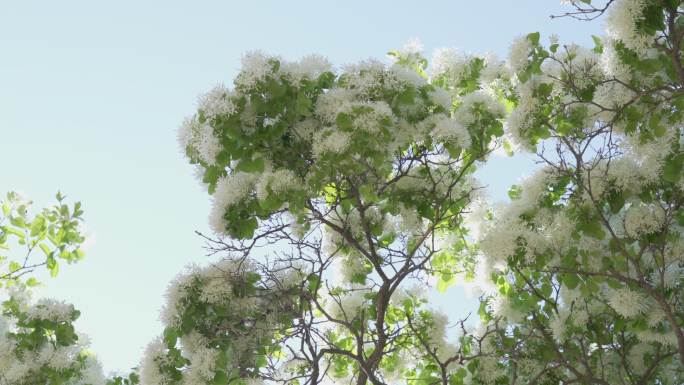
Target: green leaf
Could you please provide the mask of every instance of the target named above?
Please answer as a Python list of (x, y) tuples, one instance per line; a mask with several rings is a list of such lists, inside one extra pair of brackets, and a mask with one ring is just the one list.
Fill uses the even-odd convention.
[(538, 32), (534, 32), (527, 35), (527, 39), (534, 45), (538, 45), (539, 43), (540, 37), (540, 33)]
[(566, 274), (562, 276), (563, 280), (563, 283), (570, 289), (575, 289), (579, 283), (580, 282), (579, 277), (575, 274)]
[(603, 52), (603, 44), (602, 40), (599, 36), (593, 35), (592, 34), (592, 39), (595, 45), (595, 46), (593, 49), (594, 52), (598, 54), (604, 53)]
[(62, 346), (68, 346), (72, 344), (76, 341), (78, 337), (75, 333), (73, 326), (70, 324), (61, 324), (56, 327), (55, 332), (55, 336), (58, 344)]
[(164, 341), (168, 349), (175, 347), (177, 341), (178, 335), (178, 331), (176, 328), (170, 327), (166, 327), (168, 328), (165, 328), (163, 333)]
[(50, 272), (51, 277), (53, 277), (53, 278), (57, 276), (59, 271), (59, 265), (56, 260), (52, 254), (49, 254), (46, 260), (46, 265), (48, 269)]
[(509, 188), (508, 193), (508, 195), (511, 200), (516, 200), (520, 198), (522, 193), (522, 190), (521, 186), (517, 185), (513, 185)]
[(442, 293), (446, 292), (449, 287), (455, 283), (455, 279), (452, 275), (450, 278), (444, 279), (446, 278), (442, 275), (439, 279), (437, 283), (437, 290), (441, 293)]
[(32, 237), (37, 235), (45, 229), (46, 219), (42, 216), (37, 216), (33, 221), (31, 224), (30, 230), (30, 234)]
[(258, 158), (254, 159), (242, 159), (238, 164), (235, 169), (237, 171), (243, 171), (248, 173), (263, 172), (265, 165), (263, 158)]
[(348, 131), (353, 129), (353, 121), (351, 117), (347, 114), (345, 113), (339, 113), (336, 118), (336, 124), (341, 130)]
[(663, 170), (663, 177), (666, 181), (670, 182), (675, 183), (681, 178), (682, 170), (684, 163), (684, 154), (680, 154), (666, 161)]
[(218, 371), (217, 370), (212, 381), (212, 385), (227, 385), (229, 380), (227, 374), (223, 371)]

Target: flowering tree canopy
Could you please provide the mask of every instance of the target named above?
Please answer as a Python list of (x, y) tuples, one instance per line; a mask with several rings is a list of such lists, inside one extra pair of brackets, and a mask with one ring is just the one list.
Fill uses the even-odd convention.
[[(185, 122), (178, 137), (191, 162), (195, 163), (214, 200), (210, 223), (215, 232), (233, 238), (215, 242), (216, 249), (231, 252), (231, 265), (258, 265), (257, 273), (237, 271), (237, 275), (254, 273), (256, 288), (249, 306), (232, 308), (242, 322), (231, 333), (248, 333), (251, 339), (229, 349), (202, 335), (170, 325), (166, 334), (180, 335), (180, 357), (192, 356), (193, 337), (201, 338), (217, 359), (204, 379), (221, 378), (250, 381), (262, 379), (292, 383), (316, 383), (326, 378), (378, 383), (413, 377), (442, 382), (467, 373), (461, 368), (473, 352), (473, 343), (464, 337), (462, 347), (447, 345), (444, 317), (425, 308), (425, 298), (410, 288), (435, 276), (439, 287), (445, 289), (459, 273), (472, 271), (473, 261), (462, 218), (478, 187), (471, 175), (477, 163), (485, 160), (503, 134), (505, 109), (497, 82), (501, 63), (474, 57), (461, 57), (448, 50), (440, 54), (438, 70), (429, 78), (425, 72), (428, 63), (418, 52), (408, 49), (392, 53), (397, 59), (391, 67), (371, 59), (334, 73), (325, 59), (312, 56), (292, 64), (257, 52), (246, 55), (232, 91), (220, 85), (201, 98), (198, 113)], [(177, 351), (173, 338), (154, 366), (154, 382), (194, 375), (192, 363), (181, 373), (179, 365), (163, 367)], [(268, 245), (279, 250), (275, 258), (258, 264), (250, 254)], [(281, 301), (258, 306), (262, 292), (284, 297)], [(491, 87), (479, 87), (479, 76), (488, 69)], [(256, 360), (237, 368), (230, 368), (257, 352)], [(263, 340), (252, 347), (257, 330)], [(270, 326), (260, 326), (259, 316)]]
[[(587, 21), (605, 17), (608, 35), (594, 38), (594, 47), (563, 44), (553, 35), (547, 45), (536, 32), (514, 40), (507, 61), (439, 49), (430, 64), (414, 44), (390, 53), (392, 64), (370, 60), (336, 69), (324, 58), (312, 55), (295, 62), (257, 52), (247, 53), (231, 88), (220, 84), (199, 98), (198, 110), (180, 126), (178, 142), (213, 201), (209, 222), (215, 236), (204, 235), (210, 252), (223, 258), (205, 266), (191, 266), (170, 284), (161, 317), (165, 329), (148, 346), (140, 366), (130, 376), (107, 379), (72, 325), (79, 314), (71, 305), (45, 298), (31, 303), (25, 274), (44, 264), (55, 275), (58, 257), (72, 262), (81, 258), (80, 204), (71, 209), (62, 202), (30, 219), (26, 205), (10, 193), (0, 218), (0, 247), (10, 247), (9, 236), (30, 252), (38, 246), (46, 257), (33, 263), (10, 256), (0, 281), (9, 292), (0, 321), (0, 385), (44, 383), (94, 385), (219, 385), (352, 383), (429, 385), (496, 384), (680, 384), (684, 382), (684, 166), (682, 118), (684, 79), (681, 50), (684, 33), (683, 7), (675, 0), (608, 0), (600, 4), (571, 0), (565, 16)], [(487, 208), (472, 173), (498, 150), (532, 152), (543, 166), (509, 191), (510, 203)], [(445, 291), (456, 282), (477, 279), (482, 290), (478, 319), (451, 319), (430, 306), (425, 286)]]
[(511, 58), (518, 82), (510, 100), (516, 105), (508, 121), (509, 133), (520, 146), (534, 150), (544, 167), (510, 193), (513, 201), (487, 221), (480, 244), (496, 286), (484, 319), (506, 319), (506, 327), (490, 345), (501, 356), (499, 377), (523, 383), (680, 384), (684, 379), (684, 310), (681, 303), (684, 272), (684, 201), (682, 107), (683, 74), (681, 49), (684, 32), (679, 1), (608, 1), (603, 7), (577, 2), (571, 16), (589, 18), (607, 12), (608, 37), (595, 38), (594, 48), (560, 44), (553, 38), (549, 46), (542, 45), (536, 33), (520, 39), (512, 45)]

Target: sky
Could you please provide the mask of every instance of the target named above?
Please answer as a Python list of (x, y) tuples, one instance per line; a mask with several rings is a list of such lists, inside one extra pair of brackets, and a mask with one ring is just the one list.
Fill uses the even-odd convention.
[[(162, 331), (158, 316), (167, 283), (189, 263), (210, 263), (195, 230), (209, 233), (207, 222), (210, 200), (194, 178), (176, 143), (176, 130), (184, 116), (194, 113), (198, 95), (220, 82), (231, 84), (245, 52), (258, 49), (293, 60), (312, 52), (327, 56), (336, 66), (373, 57), (383, 58), (388, 50), (400, 48), (412, 37), (422, 40), (428, 58), (434, 48), (453, 47), (468, 53), (493, 52), (505, 58), (510, 41), (520, 35), (539, 30), (544, 38), (556, 33), (562, 41), (591, 45), (590, 34), (601, 34), (601, 22), (585, 23), (564, 19), (550, 19), (548, 15), (560, 13), (563, 8), (554, 0), (494, 0), (486, 1), (436, 0), (410, 1), (396, 0), (188, 1), (158, 0), (82, 1), (0, 1), (0, 194), (13, 189), (33, 199), (38, 208), (53, 203), (57, 191), (83, 203), (87, 228), (94, 240), (83, 262), (61, 268), (58, 278), (46, 280), (35, 296), (48, 296), (71, 302), (83, 313), (76, 327), (91, 338), (91, 347), (108, 371), (123, 371), (138, 364), (145, 345)], [(478, 173), (493, 200), (504, 200), (506, 189), (534, 168), (530, 155), (511, 158), (495, 157)], [(441, 295), (432, 295), (433, 305), (456, 317), (465, 315), (475, 304), (458, 286)]]

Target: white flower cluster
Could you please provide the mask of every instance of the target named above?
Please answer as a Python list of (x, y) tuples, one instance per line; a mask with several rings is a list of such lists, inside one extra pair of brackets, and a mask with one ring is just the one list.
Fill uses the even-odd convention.
[(312, 149), (314, 157), (319, 158), (325, 154), (340, 154), (346, 150), (351, 140), (350, 134), (348, 133), (328, 128), (321, 131), (315, 134)]
[(198, 109), (202, 112), (207, 120), (211, 120), (219, 116), (233, 114), (236, 110), (235, 105), (231, 98), (231, 93), (223, 84), (219, 84), (204, 95), (200, 96)]
[(461, 103), (455, 113), (455, 119), (465, 126), (469, 126), (477, 122), (479, 117), (483, 116), (495, 119), (502, 119), (505, 114), (505, 107), (486, 91), (481, 90), (467, 94), (466, 96), (461, 99)]
[(638, 25), (640, 21), (644, 18), (643, 12), (648, 3), (646, 0), (618, 0), (613, 3), (609, 10), (607, 21), (607, 32), (613, 38), (621, 41), (629, 48), (642, 55), (653, 41), (653, 38), (639, 30)]
[(652, 204), (645, 204), (636, 202), (627, 209), (624, 215), (624, 227), (626, 234), (632, 237), (638, 237), (641, 235), (652, 233), (658, 230), (664, 223), (665, 217), (665, 213), (662, 207)]
[(632, 290), (626, 287), (624, 287), (617, 289), (606, 289), (606, 296), (609, 304), (616, 312), (624, 317), (629, 318), (637, 316), (647, 311), (649, 306), (645, 296), (637, 291)]
[(180, 127), (178, 133), (178, 140), (180, 148), (183, 152), (190, 151), (196, 152), (199, 158), (208, 165), (215, 165), (217, 156), (220, 152), (222, 148), (220, 140), (214, 133), (214, 128), (210, 125), (209, 121), (200, 124), (195, 118), (187, 118)]
[(469, 75), (470, 70), (469, 66), (473, 57), (459, 52), (455, 49), (451, 48), (442, 48), (435, 50), (433, 55), (432, 62), (431, 74), (433, 78), (443, 76), (447, 76), (452, 80), (454, 84), (459, 84), (463, 79)]
[(72, 304), (68, 304), (62, 301), (46, 298), (40, 299), (28, 309), (27, 318), (31, 320), (46, 320), (54, 322), (68, 322), (72, 321), (75, 309)]
[(212, 229), (216, 234), (226, 234), (226, 229), (228, 224), (224, 217), (226, 210), (231, 206), (239, 203), (250, 195), (254, 191), (254, 187), (258, 180), (259, 176), (258, 174), (242, 172), (236, 172), (220, 179), (217, 184), (216, 189), (213, 195), (213, 202), (209, 222)]
[[(532, 258), (535, 252), (540, 252), (551, 246), (553, 242), (566, 239), (571, 223), (567, 223), (567, 218), (562, 215), (539, 218), (546, 221), (546, 233), (542, 234), (532, 230), (528, 223), (521, 219), (521, 215), (537, 208), (541, 197), (547, 190), (550, 175), (548, 169), (540, 169), (535, 174), (524, 180), (520, 187), (521, 191), (520, 197), (503, 208), (497, 210), (494, 221), (490, 225), (484, 224), (482, 237), (480, 241), (480, 247), (490, 261), (491, 266), (498, 266), (509, 257), (515, 254), (519, 247), (524, 246), (527, 258)], [(560, 239), (554, 239), (555, 235), (561, 235)]]
[[(304, 278), (298, 269), (279, 268), (276, 281), (270, 282), (260, 290), (253, 279), (258, 270), (254, 261), (247, 259), (226, 259), (205, 267), (192, 266), (173, 280), (167, 289), (166, 303), (160, 316), (166, 328), (175, 329), (180, 341), (179, 348), (183, 357), (190, 362), (184, 365), (169, 351), (166, 340), (160, 337), (150, 342), (141, 361), (140, 372), (142, 383), (148, 385), (164, 385), (176, 382), (171, 379), (181, 375), (181, 384), (194, 385), (204, 385), (212, 383), (217, 372), (234, 373), (237, 365), (242, 365), (274, 330), (282, 315), (281, 311), (286, 308), (288, 291), (301, 284)], [(189, 313), (195, 319), (188, 331), (185, 323)], [(194, 313), (197, 308), (207, 309), (200, 314)], [(275, 300), (266, 294), (280, 296)], [(168, 370), (175, 367), (181, 371), (174, 373), (174, 369)]]
[[(105, 381), (101, 366), (95, 357), (87, 353), (88, 341), (87, 336), (80, 335), (77, 342), (66, 346), (59, 345), (53, 342), (45, 341), (38, 346), (30, 348), (24, 346), (20, 349), (15, 338), (9, 333), (18, 334), (30, 333), (31, 329), (17, 328), (13, 319), (0, 316), (0, 385), (10, 385), (34, 383), (38, 379), (43, 378), (44, 373), (48, 371), (60, 371), (73, 370), (77, 373), (64, 384), (71, 385), (104, 385)], [(25, 302), (28, 298), (23, 290), (14, 291), (10, 294), (14, 300), (18, 301), (20, 308), (27, 309), (26, 320), (40, 320), (61, 323), (72, 321), (74, 309), (72, 305), (49, 299), (41, 299), (36, 304), (30, 305)], [(80, 360), (85, 361), (82, 367)]]
[(291, 170), (285, 169), (280, 169), (273, 172), (268, 171), (261, 174), (258, 181), (255, 186), (257, 198), (261, 201), (266, 200), (272, 194), (279, 195), (287, 193), (294, 190), (300, 189), (303, 183), (300, 178), (295, 175)]
[(184, 300), (189, 294), (188, 290), (198, 285), (197, 299), (212, 304), (221, 304), (229, 301), (235, 311), (248, 312), (255, 309), (258, 303), (257, 299), (253, 297), (236, 298), (233, 294), (233, 282), (236, 276), (239, 277), (254, 269), (253, 263), (249, 261), (226, 259), (203, 268), (195, 266), (190, 266), (187, 272), (179, 275), (170, 283), (166, 293), (166, 303), (162, 310), (161, 317), (165, 324), (173, 326), (178, 325), (185, 310)]
[(434, 124), (434, 128), (432, 131), (432, 135), (434, 139), (441, 142), (452, 143), (460, 147), (465, 148), (469, 147), (471, 143), (470, 135), (467, 129), (460, 123), (456, 120), (450, 118), (445, 115), (434, 115), (431, 120)]
[(529, 59), (533, 48), (532, 43), (527, 36), (520, 36), (514, 40), (509, 50), (508, 62), (513, 72), (519, 72), (527, 68)]
[(140, 365), (140, 377), (142, 384), (149, 385), (165, 385), (170, 384), (172, 380), (168, 377), (160, 370), (160, 366), (170, 363), (166, 355), (166, 348), (164, 342), (160, 336), (148, 344), (143, 354), (143, 358)]

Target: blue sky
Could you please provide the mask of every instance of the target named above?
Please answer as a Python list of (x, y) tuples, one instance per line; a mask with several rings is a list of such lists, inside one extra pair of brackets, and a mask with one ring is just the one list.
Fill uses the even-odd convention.
[[(3, 1), (0, 16), (0, 192), (12, 189), (23, 192), (41, 206), (52, 202), (56, 190), (83, 202), (87, 224), (96, 241), (82, 263), (62, 268), (59, 277), (48, 281), (38, 294), (72, 301), (83, 313), (77, 327), (91, 337), (92, 347), (108, 370), (124, 370), (137, 364), (145, 344), (162, 330), (157, 317), (166, 283), (189, 263), (208, 263), (194, 230), (206, 231), (209, 200), (192, 176), (192, 171), (178, 151), (175, 131), (184, 116), (193, 112), (197, 95), (219, 82), (229, 84), (239, 68), (242, 53), (256, 48), (292, 59), (311, 53), (321, 53), (338, 65), (383, 55), (417, 36), (424, 44), (428, 54), (435, 48), (447, 46), (474, 53), (490, 51), (505, 56), (509, 42), (517, 35), (539, 30), (544, 37), (556, 32), (563, 42), (591, 43), (590, 35), (600, 33), (600, 23), (587, 24), (565, 19), (550, 20), (549, 15), (563, 9), (554, 0), (444, 1), (276, 1), (70, 1), (23, 1)], [(479, 174), (495, 199), (503, 199), (507, 187), (532, 168), (529, 158), (495, 158)], [(458, 288), (434, 298), (435, 305), (447, 309), (449, 314), (463, 315), (472, 304)]]

